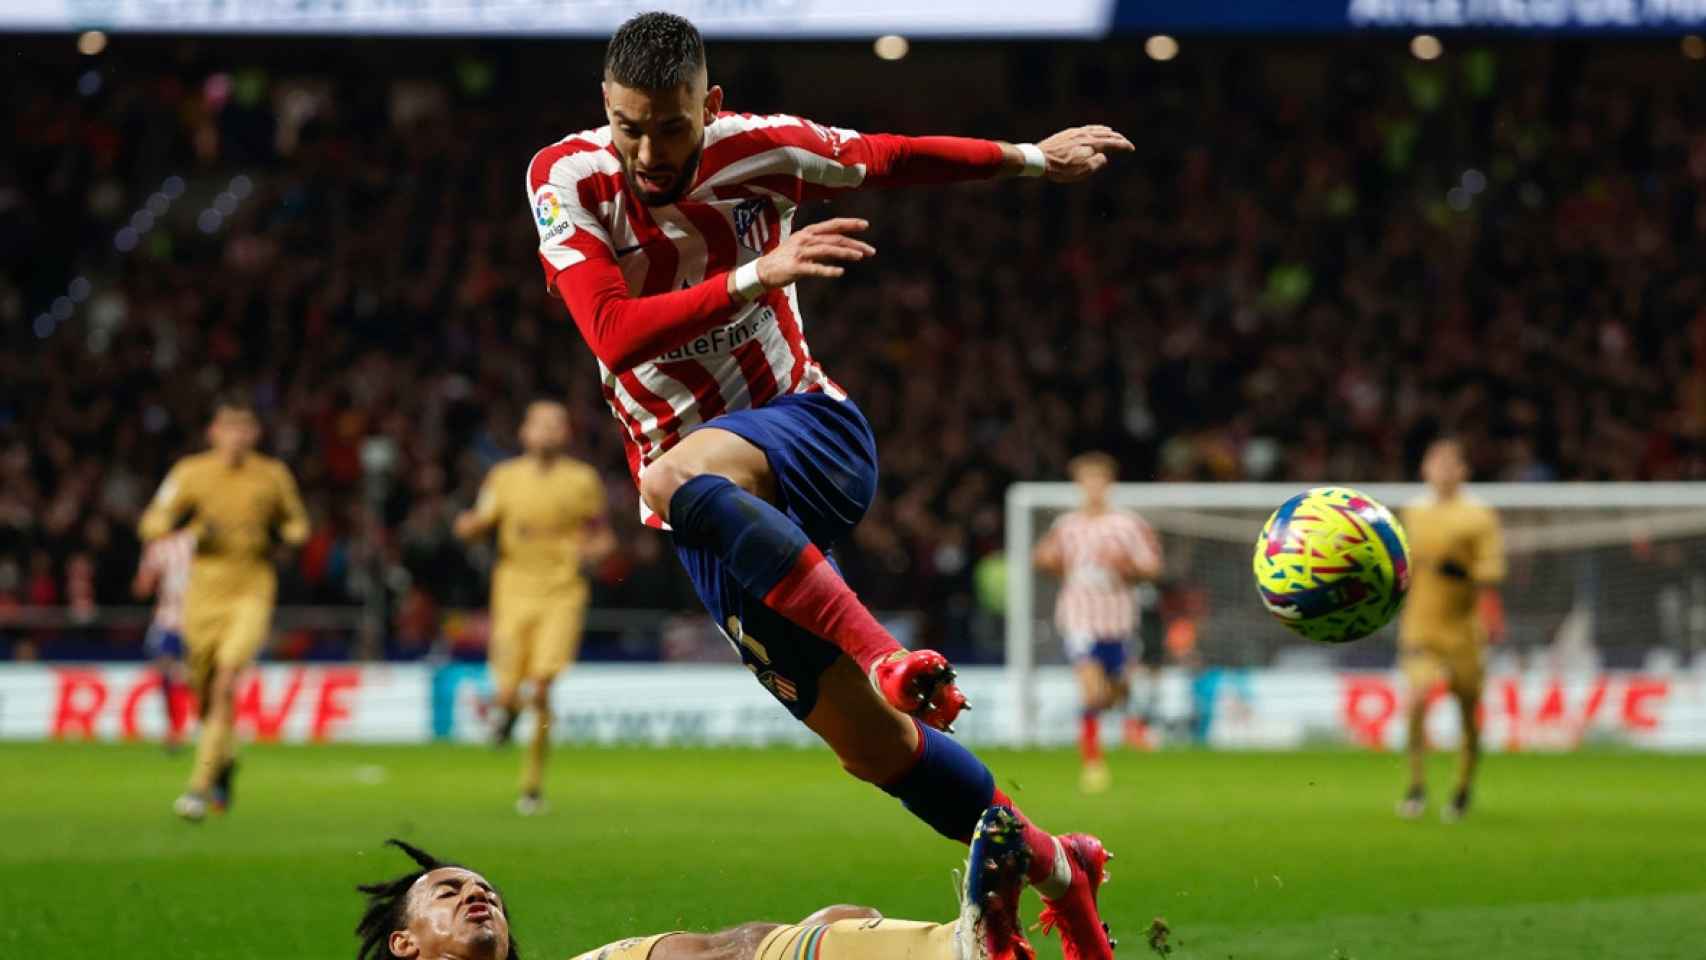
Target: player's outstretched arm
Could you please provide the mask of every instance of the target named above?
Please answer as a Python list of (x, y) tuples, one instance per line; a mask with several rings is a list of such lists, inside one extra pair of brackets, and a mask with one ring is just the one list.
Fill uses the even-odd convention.
[[(1134, 152), (1134, 145), (1124, 135), (1104, 125), (1089, 125), (1063, 130), (1037, 143), (1044, 165), (1041, 175), (1055, 183), (1071, 183), (1083, 180), (1106, 167), (1112, 154)], [(1020, 148), (1005, 144), (1007, 159), (1004, 171), (1014, 174), (1024, 172), (1025, 159)]]
[[(1106, 167), (1112, 155), (1136, 149), (1126, 136), (1102, 124), (1064, 129), (1032, 145), (946, 136), (913, 137), (890, 134), (863, 134), (818, 127), (800, 144), (841, 170), (852, 164), (865, 170), (856, 186), (879, 187), (946, 184), (1002, 177), (1041, 177), (1060, 184), (1081, 181)], [(802, 172), (808, 179), (821, 180), (805, 193), (808, 198), (826, 196), (855, 183), (811, 169), (809, 162)]]
[(1025, 144), (952, 136), (911, 136), (886, 133), (863, 133), (792, 118), (796, 123), (770, 123), (741, 135), (760, 140), (764, 146), (786, 148), (786, 153), (777, 152), (790, 166), (783, 172), (797, 179), (796, 202), (827, 198), (850, 189), (947, 184), (1016, 176), (1043, 177), (1062, 183), (1078, 182), (1104, 168), (1112, 155), (1135, 150), (1127, 137), (1105, 125), (1088, 125), (1060, 131), (1037, 143)]

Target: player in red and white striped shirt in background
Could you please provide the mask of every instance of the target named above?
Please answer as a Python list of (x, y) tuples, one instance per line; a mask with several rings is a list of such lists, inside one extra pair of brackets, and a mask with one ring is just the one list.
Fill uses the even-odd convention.
[[(703, 43), (692, 23), (672, 14), (648, 12), (620, 26), (606, 50), (603, 91), (607, 125), (563, 138), (532, 158), (526, 183), (547, 288), (561, 298), (600, 365), (603, 393), (624, 435), (646, 522), (672, 528), (677, 551), (708, 611), (763, 687), (834, 749), (846, 770), (895, 796), (936, 831), (964, 842), (987, 806), (1010, 803), (984, 764), (944, 732), (965, 704), (947, 661), (934, 651), (905, 651), (856, 598), (825, 553), (862, 518), (877, 490), (874, 438), (858, 406), (827, 376), (808, 348), (794, 283), (803, 278), (835, 278), (876, 250), (857, 236), (868, 224), (841, 217), (794, 230), (793, 217), (802, 206), (852, 189), (1032, 176), (1068, 183), (1088, 178), (1133, 145), (1107, 126), (1070, 128), (1034, 144), (860, 133), (785, 115), (759, 116), (725, 112), (723, 89), (710, 84)], [(1031, 825), (1026, 832), (1032, 882), (1045, 897), (1045, 925), (1061, 928), (1069, 960), (1111, 960), (1112, 951), (1095, 902), (1107, 854), (1093, 837), (1051, 835)]]
[(165, 720), (165, 743), (169, 751), (179, 746), (180, 731), (175, 721), (173, 702), (185, 695), (183, 631), (183, 606), (195, 550), (196, 534), (193, 529), (185, 528), (176, 533), (153, 540), (145, 547), (132, 583), (132, 594), (139, 600), (155, 596), (154, 615), (144, 638), (144, 649), (159, 677), (162, 707)]
[[(1142, 613), (1138, 596), (1139, 585), (1155, 581), (1162, 572), (1161, 545), (1149, 525), (1135, 513), (1111, 507), (1107, 495), (1117, 477), (1117, 462), (1106, 453), (1090, 452), (1074, 458), (1068, 469), (1084, 496), (1083, 506), (1058, 518), (1034, 549), (1035, 567), (1061, 579), (1054, 619), (1081, 688), (1083, 708), (1080, 737), (1083, 766), (1080, 786), (1088, 793), (1106, 791), (1112, 780), (1100, 749), (1100, 713), (1129, 703), (1134, 672), (1143, 670), (1145, 708), (1160, 660), (1160, 643), (1142, 644), (1137, 635)], [(1145, 716), (1128, 717), (1130, 738), (1143, 744)], [(1135, 640), (1142, 645), (1138, 664), (1131, 663), (1129, 645)]]

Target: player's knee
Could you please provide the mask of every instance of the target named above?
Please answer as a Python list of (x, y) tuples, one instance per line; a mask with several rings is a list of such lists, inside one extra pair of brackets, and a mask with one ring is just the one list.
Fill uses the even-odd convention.
[(666, 457), (650, 466), (640, 478), (640, 494), (649, 509), (667, 521), (669, 517), (671, 500), (680, 487), (701, 473), (691, 466), (671, 460)]
[(540, 678), (536, 678), (532, 683), (528, 699), (531, 706), (538, 710), (545, 710), (549, 708), (550, 698), (550, 685), (553, 677), (547, 676)]
[(213, 672), (209, 685), (209, 699), (222, 702), (232, 699), (235, 687), (236, 671), (229, 668), (221, 667)]

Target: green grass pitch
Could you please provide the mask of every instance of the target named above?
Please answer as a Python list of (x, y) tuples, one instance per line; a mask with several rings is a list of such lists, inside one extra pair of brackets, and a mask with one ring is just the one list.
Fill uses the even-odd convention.
[[(0, 802), (0, 957), (285, 960), (350, 957), (359, 902), (352, 885), (398, 872), (404, 861), (378, 844), (397, 834), (488, 873), (508, 895), (519, 941), (530, 960), (559, 960), (623, 935), (799, 917), (828, 902), (870, 903), (892, 916), (944, 920), (954, 913), (950, 875), (962, 849), (924, 830), (887, 797), (844, 776), (825, 751), (560, 749), (550, 775), (551, 814), (523, 821), (510, 810), (518, 755), (475, 748), (254, 747), (246, 752), (235, 813), (196, 827), (176, 822), (168, 810), (189, 761), (144, 745), (0, 745), (5, 797)], [(1706, 763), (1698, 758), (1610, 753), (1490, 758), (1473, 818), (1459, 825), (1398, 822), (1391, 812), (1402, 778), (1399, 758), (1365, 753), (1229, 754), (1190, 752), (1114, 755), (1115, 790), (1093, 798), (1075, 793), (1076, 758), (1067, 752), (990, 752), (1000, 782), (1046, 827), (1097, 831), (1118, 855), (1102, 902), (1127, 960), (1152, 957), (1141, 932), (1158, 915), (1172, 925), (1175, 960), (1699, 959), (1706, 949)], [(1434, 767), (1436, 798), (1450, 782), (1448, 759)], [(1059, 958), (1058, 945), (1038, 943), (1043, 958)]]

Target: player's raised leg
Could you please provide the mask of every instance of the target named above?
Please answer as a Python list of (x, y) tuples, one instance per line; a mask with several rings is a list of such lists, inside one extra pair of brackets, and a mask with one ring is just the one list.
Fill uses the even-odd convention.
[[(996, 787), (990, 768), (951, 736), (899, 713), (883, 702), (846, 657), (840, 657), (817, 679), (817, 702), (804, 721), (836, 752), (847, 771), (895, 796), (915, 815), (942, 835), (965, 843), (971, 839), (984, 810), (995, 805), (1012, 807), (1011, 799)], [(1045, 915), (1061, 928), (1069, 960), (1111, 957), (1111, 948), (1095, 902), (1109, 856), (1096, 839), (1082, 835), (1054, 836), (1022, 818), (1019, 834), (1028, 853), (1026, 880), (1042, 894), (1048, 909)]]
[[(672, 525), (678, 543), (711, 551), (727, 576), (784, 618), (841, 649), (899, 710), (922, 714), (933, 725), (946, 728), (964, 705), (946, 661), (932, 651), (908, 652), (872, 617), (804, 528), (771, 502), (778, 496), (776, 478), (766, 453), (742, 435), (713, 423), (692, 433), (649, 468), (641, 478), (641, 494), (649, 508)], [(867, 458), (871, 469), (839, 471), (840, 483), (828, 479), (818, 499), (833, 506), (825, 523), (850, 529), (863, 514), (875, 489), (874, 453)]]
[[(819, 392), (778, 398), (766, 407), (727, 414), (682, 441), (684, 472), (660, 482), (648, 470), (641, 482), (654, 510), (666, 491), (679, 554), (703, 601), (762, 685), (829, 744), (848, 771), (898, 798), (919, 818), (943, 835), (966, 843), (986, 807), (1007, 802), (984, 763), (939, 729), (964, 705), (943, 660), (935, 703), (909, 701), (883, 680), (902, 676), (927, 650), (890, 660), (901, 649), (856, 598), (818, 546), (845, 537), (868, 506), (876, 485), (876, 456), (868, 425), (854, 403)], [(1105, 958), (1109, 951), (1094, 899), (1105, 856), (1093, 840), (1060, 842), (1041, 829), (1027, 825), (1032, 882), (1058, 903), (1072, 956)], [(847, 649), (868, 642), (878, 659), (862, 662)], [(730, 460), (701, 459), (710, 449), (726, 452)], [(764, 586), (805, 581), (796, 592)], [(754, 489), (772, 493), (774, 504), (752, 494)]]

